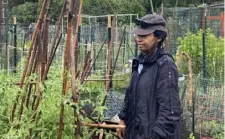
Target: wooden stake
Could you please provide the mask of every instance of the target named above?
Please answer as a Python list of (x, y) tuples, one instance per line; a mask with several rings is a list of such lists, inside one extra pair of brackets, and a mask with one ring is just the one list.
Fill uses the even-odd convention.
[[(39, 29), (42, 23), (43, 17), (44, 17), (45, 9), (47, 4), (47, 0), (43, 0), (43, 2), (40, 14), (36, 25), (35, 28), (34, 32), (32, 36), (32, 40), (31, 42), (30, 49), (29, 49), (26, 61), (23, 73), (22, 74), (21, 80), (20, 82), (20, 86), (18, 87), (22, 88), (23, 87), (23, 83), (27, 74), (28, 67), (30, 63), (29, 60), (30, 62), (31, 53), (32, 53), (36, 38), (37, 38), (38, 29)], [(13, 105), (12, 111), (11, 113), (10, 120), (13, 121), (14, 119), (15, 112), (19, 97), (19, 93), (16, 97), (16, 100), (14, 104)]]
[[(78, 103), (78, 94), (76, 88), (76, 73), (78, 61), (78, 32), (80, 21), (82, 8), (83, 0), (80, 0), (79, 3), (79, 9), (75, 9), (75, 14), (78, 10), (78, 14), (76, 14), (78, 16), (75, 16), (75, 29), (74, 40), (73, 44), (74, 44), (71, 48), (71, 54), (70, 52), (71, 58), (71, 72), (72, 78), (71, 83), (72, 95), (73, 101), (74, 103)], [(77, 126), (76, 125), (75, 131), (75, 135), (76, 139), (80, 139), (80, 122), (78, 118), (78, 113), (77, 115), (76, 110), (74, 110), (74, 120)]]
[[(106, 79), (110, 79), (109, 77), (111, 74), (112, 60), (113, 55), (112, 54), (113, 44), (114, 38), (115, 32), (114, 34), (114, 29), (116, 24), (117, 18), (118, 17), (114, 14), (113, 20), (113, 24), (111, 30), (111, 39), (110, 41), (108, 50), (109, 50), (107, 61), (107, 66)], [(110, 81), (106, 81), (105, 87), (105, 91), (108, 92), (110, 85)]]
[[(69, 69), (69, 54), (71, 53), (69, 53), (71, 45), (72, 29), (72, 17), (73, 17), (69, 11), (67, 18), (67, 31), (66, 46), (64, 56), (64, 63), (63, 78), (62, 95), (63, 96), (65, 96), (67, 93), (67, 88), (68, 84), (67, 82), (69, 81), (67, 81)], [(64, 117), (63, 119), (64, 113), (64, 105), (62, 101), (61, 106), (59, 122), (59, 130), (58, 139), (62, 139), (62, 132), (64, 125), (63, 120), (64, 122)]]
[(43, 76), (43, 80), (45, 80), (47, 76), (49, 69), (55, 54), (58, 44), (55, 47), (56, 42), (57, 44), (57, 39), (60, 40), (62, 36), (61, 34), (60, 36), (60, 32), (59, 34), (62, 24), (62, 19), (64, 14), (66, 10), (66, 8), (67, 0), (64, 0), (64, 3), (62, 8), (61, 11), (60, 15), (56, 24), (55, 34), (54, 37), (52, 44), (52, 46), (50, 52), (50, 56), (49, 54), (45, 70)]
[(101, 51), (107, 40), (106, 38), (101, 46), (100, 50), (98, 51), (97, 55), (94, 59), (93, 63), (90, 68), (86, 76), (86, 79), (91, 73), (91, 71), (93, 67), (94, 66), (97, 59)]
[[(36, 64), (37, 63), (33, 61), (36, 61), (36, 57), (37, 53), (36, 52), (38, 48), (38, 44), (37, 46), (38, 40), (40, 40), (40, 38), (38, 37), (35, 42), (36, 42), (36, 45), (34, 45), (34, 51), (33, 49), (32, 54), (30, 60), (30, 64), (29, 64), (27, 72), (28, 72), (26, 76), (30, 76), (31, 74), (32, 69)], [(21, 101), (18, 117), (19, 122), (21, 119), (21, 117), (23, 113), (24, 104), (26, 96), (26, 92), (24, 92), (24, 94), (21, 99)], [(39, 32), (38, 35), (39, 37)], [(26, 87), (27, 89), (27, 86)]]
[(48, 46), (48, 42), (49, 30), (49, 23), (50, 19), (47, 17), (46, 17), (44, 25), (43, 35), (42, 39), (43, 37), (43, 43), (41, 56), (40, 61), (41, 59), (41, 65), (40, 69), (41, 67), (41, 72), (40, 74), (41, 78), (41, 82), (46, 79), (43, 79), (44, 74), (47, 63)]
[(91, 59), (90, 60), (91, 56), (91, 51), (89, 50), (87, 54), (85, 59), (83, 68), (80, 81), (81, 81), (81, 83), (82, 85), (86, 74), (87, 73), (89, 68), (88, 65), (90, 65)]
[(119, 125), (107, 124), (96, 124), (84, 123), (85, 126), (93, 127), (100, 128), (104, 128), (113, 129), (120, 128), (124, 128), (127, 126), (123, 125)]

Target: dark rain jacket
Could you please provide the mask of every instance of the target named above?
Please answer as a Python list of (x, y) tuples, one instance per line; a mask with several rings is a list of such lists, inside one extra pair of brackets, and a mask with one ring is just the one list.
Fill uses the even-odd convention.
[[(125, 121), (126, 125), (125, 134), (124, 139), (180, 139), (180, 120), (181, 110), (178, 91), (178, 75), (176, 66), (171, 55), (165, 52), (163, 48), (158, 48), (155, 54), (151, 57), (147, 56), (135, 58), (132, 63), (132, 76), (130, 84), (126, 92), (125, 98), (124, 102), (125, 104), (122, 110), (119, 115), (120, 119)], [(143, 67), (142, 72), (138, 73), (138, 65), (143, 63)]]

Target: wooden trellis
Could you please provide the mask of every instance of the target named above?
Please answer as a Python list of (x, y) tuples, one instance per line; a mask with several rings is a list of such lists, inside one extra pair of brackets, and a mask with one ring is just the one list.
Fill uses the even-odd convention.
[[(19, 86), (25, 93), (21, 96), (19, 92), (13, 105), (10, 120), (14, 122), (17, 115), (17, 121), (21, 121), (22, 116), (24, 111), (24, 107), (28, 108), (33, 110), (32, 122), (38, 121), (40, 114), (38, 108), (39, 108), (42, 98), (43, 93), (45, 93), (40, 87), (45, 84), (46, 79), (54, 57), (60, 41), (62, 37), (62, 32), (60, 31), (62, 24), (62, 19), (66, 13), (67, 17), (67, 32), (66, 45), (64, 59), (63, 77), (62, 90), (62, 96), (68, 95), (68, 90), (71, 86), (72, 94), (72, 99), (73, 103), (79, 103), (79, 98), (76, 81), (80, 79), (81, 85), (82, 84), (88, 81), (99, 81), (101, 80), (87, 79), (87, 78), (92, 67), (91, 62), (91, 50), (88, 50), (81, 72), (77, 70), (78, 63), (78, 30), (81, 20), (81, 12), (83, 1), (81, 0), (65, 0), (60, 14), (56, 23), (54, 38), (52, 42), (52, 46), (50, 50), (48, 50), (48, 31), (50, 18), (48, 9), (50, 8), (51, 4), (51, 0), (43, 0), (42, 5), (41, 11), (36, 24), (32, 37), (31, 45), (30, 46), (22, 76), (20, 81)], [(75, 132), (75, 138), (79, 139), (81, 134), (80, 127), (85, 126), (101, 128), (124, 128), (125, 126), (114, 125), (101, 123), (96, 122), (93, 118), (86, 114), (86, 112), (81, 110), (80, 113), (86, 116), (94, 121), (94, 123), (83, 123), (79, 121), (78, 114), (75, 107), (74, 110), (74, 121), (76, 125)], [(116, 22), (116, 15), (114, 15), (113, 24), (108, 27), (111, 29), (111, 37), (109, 41), (108, 66), (106, 75), (106, 79), (102, 79), (105, 83), (105, 91), (107, 92), (110, 87), (110, 82), (112, 82), (113, 69), (115, 68), (116, 60), (113, 66), (112, 63), (112, 54), (114, 34), (114, 30)], [(60, 108), (59, 122), (58, 135), (58, 139), (62, 139), (64, 123), (64, 105), (66, 104), (61, 103)], [(35, 73), (39, 76), (35, 81), (33, 80), (29, 80), (29, 77)], [(26, 138), (28, 139), (32, 137), (32, 128), (29, 129), (29, 134)], [(124, 31), (123, 36), (119, 49), (125, 36), (125, 28)], [(103, 138), (103, 129), (102, 131), (99, 138)], [(20, 124), (16, 124), (16, 128), (20, 128)], [(31, 98), (32, 93), (37, 94)], [(109, 18), (108, 22), (111, 23), (111, 18)], [(15, 114), (18, 108), (18, 115)], [(120, 49), (116, 52), (119, 53)], [(71, 78), (69, 75), (70, 72)]]

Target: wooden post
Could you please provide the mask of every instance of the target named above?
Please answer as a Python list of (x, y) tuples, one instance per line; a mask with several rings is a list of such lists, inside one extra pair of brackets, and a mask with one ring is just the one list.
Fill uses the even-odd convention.
[[(71, 81), (72, 97), (74, 103), (78, 103), (78, 95), (76, 87), (77, 86), (76, 81), (76, 74), (78, 62), (78, 32), (81, 18), (81, 14), (83, 2), (83, 0), (80, 0), (78, 9), (74, 7), (74, 12), (76, 16), (75, 17), (75, 25), (74, 32), (75, 30), (73, 46), (72, 45), (70, 50), (71, 62), (71, 71), (72, 77)], [(80, 122), (78, 116), (78, 114), (75, 109), (74, 112), (74, 120), (76, 125), (75, 132), (75, 137), (76, 139), (80, 139)], [(77, 1), (76, 1), (77, 3), (79, 2)]]
[[(64, 63), (63, 78), (62, 95), (63, 96), (65, 96), (67, 93), (67, 89), (66, 89), (68, 85), (68, 79), (67, 81), (69, 69), (69, 59), (70, 53), (69, 53), (71, 45), (72, 31), (72, 16), (70, 11), (67, 16), (67, 31), (66, 46), (64, 54)], [(64, 125), (64, 105), (62, 101), (61, 103), (60, 117), (59, 122), (59, 130), (58, 139), (62, 139), (62, 132)]]
[(90, 63), (91, 51), (88, 47), (88, 52), (85, 59), (83, 68), (81, 76), (81, 81), (80, 79), (81, 83), (82, 85), (86, 74), (88, 71), (89, 70), (88, 65), (90, 65)]
[(40, 75), (41, 77), (41, 81), (46, 80), (44, 79), (43, 78), (44, 74), (47, 63), (48, 51), (48, 44), (49, 28), (49, 22), (50, 20), (47, 16), (45, 20), (44, 26), (43, 29), (44, 27), (43, 34), (43, 45), (41, 49), (42, 49), (42, 51), (41, 56), (42, 54), (40, 61), (41, 59), (41, 71)]
[[(114, 35), (115, 35), (114, 30), (117, 18), (115, 14), (114, 13), (113, 24), (111, 28), (111, 36), (108, 49), (107, 65), (106, 79), (110, 79), (111, 74), (112, 60), (112, 53), (113, 55), (112, 51), (113, 47)], [(105, 86), (105, 90), (107, 93), (110, 87), (110, 81), (106, 81)]]
[(52, 45), (49, 56), (48, 57), (46, 66), (43, 76), (42, 80), (43, 79), (44, 81), (45, 79), (46, 78), (51, 64), (54, 56), (55, 55), (56, 47), (55, 45), (57, 45), (57, 39), (60, 40), (60, 39), (62, 36), (63, 35), (59, 36), (60, 32), (59, 34), (62, 24), (62, 19), (64, 14), (66, 10), (66, 8), (67, 0), (64, 0), (64, 3), (62, 8), (61, 11), (60, 15), (56, 24), (54, 39), (53, 40)]

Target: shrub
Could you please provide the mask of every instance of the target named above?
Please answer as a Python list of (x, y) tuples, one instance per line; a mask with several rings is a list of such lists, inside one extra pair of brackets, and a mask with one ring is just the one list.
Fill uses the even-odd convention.
[[(216, 78), (223, 80), (224, 74), (224, 47), (224, 38), (219, 37), (218, 39), (214, 34), (213, 34), (211, 29), (207, 29), (206, 32), (206, 43), (205, 41), (206, 47), (206, 67), (207, 77), (211, 77)], [(179, 37), (178, 40), (179, 45), (178, 48), (177, 55), (183, 52), (185, 52), (190, 56), (192, 60), (192, 65), (194, 75), (195, 74), (201, 74), (202, 72), (202, 65), (203, 67), (202, 58), (203, 55), (202, 48), (203, 43), (202, 38), (203, 34), (202, 36), (203, 31), (201, 30), (195, 34), (189, 31), (186, 33), (184, 37)], [(187, 66), (183, 63), (187, 62), (183, 62), (180, 66), (180, 72), (186, 74), (187, 74)]]

